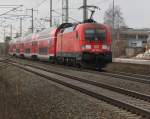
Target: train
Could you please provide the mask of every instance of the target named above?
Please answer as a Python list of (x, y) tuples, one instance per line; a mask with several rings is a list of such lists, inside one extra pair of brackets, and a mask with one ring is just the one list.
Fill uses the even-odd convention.
[(64, 23), (57, 27), (46, 29), (36, 33), (32, 33), (26, 36), (14, 39), (9, 42), (9, 53), (10, 55), (24, 58), (30, 58), (34, 60), (36, 59), (48, 61), (52, 63), (67, 64), (79, 67), (93, 67), (97, 69), (100, 69), (106, 66), (107, 64), (112, 62), (112, 55), (111, 46), (112, 42), (111, 33), (111, 28), (107, 25), (98, 23), (92, 19), (88, 19), (83, 22), (77, 23)]

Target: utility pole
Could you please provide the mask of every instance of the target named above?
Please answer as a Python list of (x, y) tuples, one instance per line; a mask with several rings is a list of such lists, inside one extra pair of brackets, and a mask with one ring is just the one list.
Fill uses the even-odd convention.
[(12, 41), (12, 23), (10, 26), (10, 35)]
[(69, 14), (69, 2), (70, 1), (66, 0), (66, 20), (64, 21), (68, 22)]
[(115, 57), (115, 4), (114, 0), (113, 1), (113, 16), (112, 20), (113, 24), (112, 22), (113, 25), (112, 34), (112, 56)]
[(33, 34), (34, 30), (34, 11), (36, 11), (38, 10), (34, 10), (32, 7), (32, 9), (28, 9), (26, 10), (31, 10), (31, 18), (32, 16), (31, 24), (31, 29)]
[(53, 23), (52, 18), (52, 13), (53, 11), (52, 8), (53, 10), (52, 5), (52, 0), (50, 0), (50, 27), (52, 27), (52, 21)]
[(115, 23), (115, 4), (114, 0), (113, 1), (113, 29), (114, 31)]
[(22, 36), (22, 17), (20, 17), (20, 36)]
[(6, 39), (6, 31), (4, 26), (4, 43)]
[(86, 20), (88, 18), (87, 9), (87, 0), (83, 0), (83, 20)]
[(5, 48), (4, 55), (8, 54), (7, 53), (7, 46), (6, 35), (6, 31), (4, 26), (4, 38)]
[(62, 23), (67, 23), (68, 22), (69, 14), (69, 1), (67, 0), (62, 0)]
[(33, 12), (33, 8), (31, 9), (32, 13), (32, 34), (34, 31), (34, 17), (33, 14), (34, 16)]

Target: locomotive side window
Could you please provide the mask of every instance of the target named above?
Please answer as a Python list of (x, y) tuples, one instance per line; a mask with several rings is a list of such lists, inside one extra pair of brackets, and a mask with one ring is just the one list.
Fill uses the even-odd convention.
[(48, 53), (48, 48), (46, 47), (44, 48), (39, 48), (39, 54), (43, 55), (47, 55)]
[(67, 33), (75, 31), (74, 30), (74, 25), (73, 27), (69, 27), (64, 29), (63, 33)]
[(105, 30), (101, 29), (86, 29), (85, 32), (85, 39), (88, 40), (102, 40), (102, 41), (106, 39), (106, 34)]
[(50, 35), (48, 34), (46, 34), (38, 37), (41, 39), (46, 39), (50, 38)]

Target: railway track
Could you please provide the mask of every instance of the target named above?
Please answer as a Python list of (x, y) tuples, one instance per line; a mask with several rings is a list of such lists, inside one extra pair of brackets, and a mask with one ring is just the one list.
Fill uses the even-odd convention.
[[(150, 95), (148, 95), (144, 94), (129, 90), (117, 87), (118, 86), (112, 86), (107, 84), (107, 85), (103, 83), (98, 82), (91, 80), (89, 80), (77, 77), (77, 76), (70, 75), (60, 72), (59, 72), (49, 69), (38, 66), (33, 65), (24, 63), (23, 65), (32, 67), (46, 71), (52, 73), (63, 76), (69, 78), (81, 81), (82, 82), (88, 83), (96, 86), (105, 88), (111, 90), (115, 91), (119, 93), (122, 93), (126, 95), (130, 95), (130, 96), (138, 98), (142, 100), (149, 101), (150, 103)], [(19, 62), (14, 62), (17, 63)], [(18, 63), (21, 64), (23, 63)]]
[(102, 100), (110, 104), (127, 110), (138, 115), (140, 115), (144, 117), (149, 119), (150, 117), (150, 95), (147, 95), (141, 94), (137, 92), (124, 89), (100, 83), (93, 81), (86, 80), (81, 78), (68, 75), (61, 73), (36, 66), (35, 66), (28, 64), (23, 64), (11, 61), (9, 63), (15, 66), (43, 77), (47, 79), (63, 85), (65, 86), (81, 92), (98, 99), (101, 100)]
[(10, 65), (6, 64), (0, 64), (0, 70), (2, 70), (2, 69), (7, 67), (8, 66)]
[(147, 76), (136, 74), (125, 73), (123, 72), (124, 73), (116, 72), (118, 73), (114, 72), (101, 72), (100, 74), (107, 76), (116, 77), (114, 78), (119, 78), (132, 81), (138, 82), (146, 84), (150, 84), (150, 76)]
[(148, 75), (136, 74), (124, 72), (118, 72), (116, 71), (112, 72), (114, 71), (109, 71), (109, 73), (113, 73), (123, 75), (135, 77), (139, 78), (150, 79), (150, 75)]
[[(123, 72), (111, 71), (105, 71), (105, 70), (100, 72), (86, 69), (81, 69), (74, 67), (70, 67), (69, 65), (69, 69), (83, 72), (86, 72), (99, 75), (110, 76), (115, 78), (119, 78), (127, 80), (132, 81), (138, 82), (146, 84), (150, 84), (150, 75), (146, 75), (136, 74)], [(49, 64), (48, 62), (35, 62), (42, 65)], [(59, 66), (59, 67), (66, 68), (68, 68), (68, 66), (60, 65)], [(51, 64), (49, 65), (58, 67), (58, 65), (56, 64)]]
[(10, 65), (5, 63), (7, 63), (9, 59), (0, 59), (0, 70), (2, 70), (4, 68), (8, 67)]

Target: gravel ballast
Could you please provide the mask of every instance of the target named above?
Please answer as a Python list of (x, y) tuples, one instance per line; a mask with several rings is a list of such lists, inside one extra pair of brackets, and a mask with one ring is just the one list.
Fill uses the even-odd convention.
[(150, 65), (135, 64), (127, 63), (110, 63), (110, 65), (109, 63), (105, 69), (108, 71), (116, 71), (123, 72), (132, 73), (146, 75), (150, 75)]
[(136, 117), (135, 115), (108, 104), (102, 101), (97, 100), (89, 96), (80, 93), (71, 89), (67, 88), (63, 86), (47, 80), (43, 78), (27, 72), (12, 66), (8, 66), (7, 68), (0, 69), (0, 119), (35, 119), (141, 119), (141, 117)]

